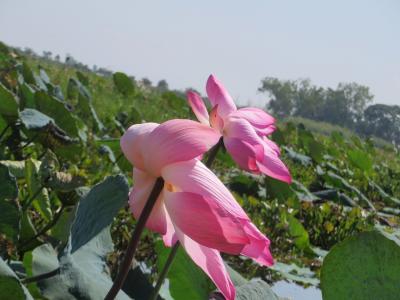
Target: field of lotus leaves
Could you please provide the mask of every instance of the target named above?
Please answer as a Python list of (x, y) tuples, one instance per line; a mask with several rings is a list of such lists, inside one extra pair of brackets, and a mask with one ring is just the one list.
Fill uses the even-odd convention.
[[(161, 90), (140, 83), (119, 72), (109, 77), (76, 69), (61, 63), (24, 55), (0, 43), (0, 299), (103, 299), (110, 288), (135, 225), (127, 204), (129, 189), (134, 184), (131, 179), (132, 167), (121, 152), (119, 139), (130, 125), (145, 122), (162, 122), (175, 118), (195, 119), (182, 92)], [(373, 139), (344, 135), (338, 130), (324, 135), (310, 131), (303, 123), (280, 120), (272, 138), (281, 148), (283, 160), (290, 170), (293, 180), (290, 185), (266, 176), (252, 175), (239, 169), (223, 148), (218, 154), (212, 169), (229, 189), (257, 227), (271, 240), (271, 251), (277, 263), (270, 268), (261, 267), (243, 256), (223, 255), (237, 290), (237, 299), (280, 299), (269, 287), (279, 280), (286, 280), (300, 285), (320, 287), (324, 299), (395, 299), (400, 293), (400, 150), (389, 144), (376, 146)], [(159, 235), (145, 230), (131, 270), (117, 299), (149, 299), (154, 283), (168, 256), (169, 249), (164, 247)], [(180, 248), (158, 299), (222, 299), (215, 286)]]

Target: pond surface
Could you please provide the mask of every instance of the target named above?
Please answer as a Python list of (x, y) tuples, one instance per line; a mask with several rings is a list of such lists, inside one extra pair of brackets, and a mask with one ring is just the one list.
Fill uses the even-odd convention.
[(294, 300), (322, 300), (322, 296), (321, 291), (317, 288), (312, 286), (307, 288), (305, 288), (297, 284), (284, 281), (279, 281), (272, 286), (272, 290), (280, 297), (282, 297)]

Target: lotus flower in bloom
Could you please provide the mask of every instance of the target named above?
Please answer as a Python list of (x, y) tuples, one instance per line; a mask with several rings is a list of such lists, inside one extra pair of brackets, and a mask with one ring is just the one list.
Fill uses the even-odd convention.
[(275, 130), (275, 119), (261, 109), (248, 107), (246, 108), (237, 109), (235, 104), (232, 98), (221, 83), (211, 74), (207, 81), (206, 88), (208, 97), (213, 107), (209, 115), (205, 105), (203, 101), (199, 95), (191, 91), (187, 93), (188, 101), (194, 113), (199, 121), (214, 128), (223, 138), (225, 147), (237, 164), (244, 170), (257, 174), (262, 173), (282, 181), (289, 183), (291, 182), (291, 177), (287, 168), (280, 159), (280, 151), (278, 146), (266, 137)]
[(171, 120), (160, 125), (153, 123), (139, 124), (131, 126), (121, 138), (121, 147), (126, 157), (134, 166), (133, 172), (134, 186), (130, 194), (129, 201), (131, 209), (135, 217), (139, 217), (157, 178), (161, 176), (164, 180), (164, 186), (146, 224), (147, 228), (163, 235), (164, 244), (170, 247), (178, 240), (195, 263), (205, 271), (228, 300), (235, 298), (235, 290), (220, 255), (220, 251), (232, 254), (240, 254), (248, 256), (263, 265), (273, 265), (273, 259), (269, 250), (269, 241), (253, 224), (240, 206), (222, 183), (198, 158), (220, 139), (220, 135), (210, 127), (191, 120)]

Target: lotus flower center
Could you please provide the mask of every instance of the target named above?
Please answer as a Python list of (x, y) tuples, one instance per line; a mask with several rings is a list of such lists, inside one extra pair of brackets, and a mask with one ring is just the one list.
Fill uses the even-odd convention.
[(165, 189), (166, 187), (167, 191), (172, 192), (176, 192), (178, 191), (177, 187), (176, 187), (172, 184), (168, 182), (165, 183)]

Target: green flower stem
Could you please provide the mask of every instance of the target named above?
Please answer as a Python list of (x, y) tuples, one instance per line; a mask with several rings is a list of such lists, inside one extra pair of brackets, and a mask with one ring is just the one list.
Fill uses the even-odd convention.
[(159, 291), (166, 277), (174, 259), (176, 255), (180, 245), (180, 241), (177, 241), (172, 248), (170, 252), (166, 262), (159, 276), (158, 280), (150, 298), (150, 300), (156, 300), (158, 297)]
[[(166, 262), (160, 274), (155, 287), (153, 291), (152, 295), (149, 300), (156, 300), (158, 296), (159, 292), (160, 289), (166, 277), (174, 259), (177, 253), (180, 243), (181, 242), (177, 241), (172, 248), (170, 252)], [(209, 169), (211, 167), (214, 161), (219, 150), (223, 144), (223, 140), (221, 136), (221, 138), (219, 141), (214, 147), (210, 149), (208, 157), (205, 164)]]
[(65, 207), (63, 204), (55, 215), (54, 215), (53, 219), (38, 232), (34, 236), (27, 240), (22, 242), (19, 246), (22, 249), (26, 246), (28, 245), (37, 238), (44, 234), (54, 226), (55, 226), (58, 221), (60, 218), (65, 208)]
[(10, 126), (8, 123), (7, 125), (2, 131), (0, 134), (0, 140), (1, 140), (7, 131), (10, 127)]
[(44, 187), (45, 189), (46, 184), (50, 178), (50, 176), (46, 177), (41, 185), (32, 196), (32, 197), (25, 199), (22, 205), (22, 210), (23, 212), (27, 210), (31, 204), (40, 193), (43, 189)]
[(50, 278), (59, 274), (60, 272), (60, 268), (58, 268), (54, 270), (47, 273), (41, 274), (36, 276), (28, 277), (24, 279), (21, 280), (22, 283), (27, 284), (40, 281), (46, 279)]
[(205, 164), (208, 168), (211, 168), (212, 165), (220, 148), (223, 146), (223, 138), (221, 137), (217, 144), (210, 149), (209, 154), (207, 160)]
[(39, 133), (35, 135), (24, 144), (20, 149), (21, 150), (22, 150), (28, 146), (33, 142), (39, 137)]
[(153, 188), (144, 207), (136, 225), (124, 257), (119, 269), (118, 273), (110, 290), (104, 300), (110, 300), (115, 299), (125, 280), (129, 270), (130, 270), (133, 258), (139, 242), (141, 234), (143, 231), (146, 223), (155, 204), (157, 199), (163, 188), (164, 184), (164, 180), (160, 177), (157, 179)]
[(45, 186), (42, 184), (31, 197), (26, 199), (23, 204), (22, 207), (22, 211), (26, 211), (31, 204), (35, 199), (42, 191)]

